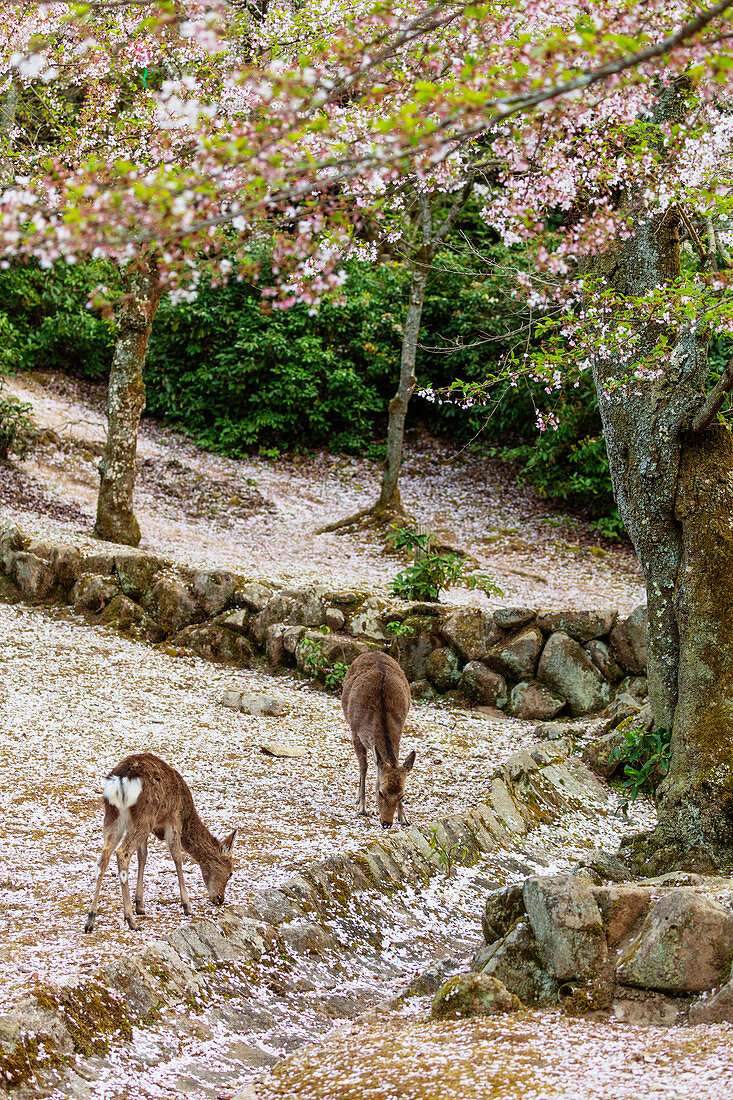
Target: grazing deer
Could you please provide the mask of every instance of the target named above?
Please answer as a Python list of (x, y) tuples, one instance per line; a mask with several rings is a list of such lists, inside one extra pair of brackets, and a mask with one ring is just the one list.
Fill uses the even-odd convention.
[(360, 654), (351, 664), (344, 680), (342, 695), (342, 707), (350, 728), (360, 770), (358, 801), (359, 813), (367, 815), (365, 791), (368, 751), (373, 750), (377, 763), (376, 789), (377, 807), (383, 828), (390, 828), (397, 808), (399, 823), (408, 824), (402, 802), (407, 776), (414, 764), (416, 752), (412, 751), (401, 766), (398, 762), (399, 747), (404, 724), (410, 705), (410, 689), (407, 679), (397, 662), (381, 651)]
[(190, 790), (180, 774), (161, 759), (149, 753), (127, 756), (106, 777), (102, 792), (105, 805), (102, 851), (98, 860), (99, 875), (84, 930), (88, 933), (93, 930), (103, 878), (113, 852), (120, 845), (117, 856), (125, 921), (132, 930), (139, 929), (132, 912), (128, 874), (132, 853), (136, 850), (138, 872), (135, 896), (135, 913), (143, 916), (143, 876), (147, 853), (147, 838), (151, 832), (166, 842), (176, 868), (184, 914), (189, 915), (190, 909), (181, 863), (183, 849), (199, 864), (210, 900), (217, 905), (223, 905), (225, 888), (233, 869), (231, 856), (236, 830), (223, 842), (219, 842), (202, 823), (195, 808)]

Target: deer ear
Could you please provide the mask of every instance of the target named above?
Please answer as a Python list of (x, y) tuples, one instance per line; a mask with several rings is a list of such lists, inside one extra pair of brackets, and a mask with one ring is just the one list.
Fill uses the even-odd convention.
[(375, 746), (375, 757), (377, 763), (380, 767), (384, 765), (385, 761), (384, 757), (380, 751), (378, 747)]
[(223, 855), (227, 856), (231, 854), (235, 839), (237, 830), (235, 828), (231, 833), (221, 844), (221, 850)]
[(404, 770), (407, 772), (411, 771), (414, 765), (416, 757), (416, 753), (414, 749), (405, 759), (403, 765)]

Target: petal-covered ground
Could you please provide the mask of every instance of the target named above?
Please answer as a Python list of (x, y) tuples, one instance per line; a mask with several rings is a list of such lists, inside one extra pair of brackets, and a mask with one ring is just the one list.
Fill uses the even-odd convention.
[[(196, 450), (184, 436), (147, 419), (141, 423), (136, 511), (143, 533), (141, 548), (200, 567), (218, 566), (288, 583), (316, 582), (383, 592), (403, 561), (384, 553), (384, 538), (372, 533), (316, 534), (320, 527), (370, 505), (378, 495), (380, 467), (366, 460), (326, 454), (292, 456), (275, 462), (257, 457), (234, 460)], [(554, 511), (530, 489), (519, 485), (507, 466), (419, 435), (408, 441), (401, 481), (402, 500), (412, 517), (444, 542), (466, 551), (500, 585), (505, 597), (489, 603), (551, 607), (617, 607), (626, 613), (645, 599), (639, 564), (627, 546), (601, 545), (585, 523)], [(98, 476), (96, 465), (106, 430), (102, 390), (58, 377), (44, 382), (24, 375), (9, 382), (9, 389), (32, 404), (37, 425), (56, 431), (61, 443), (38, 446), (20, 468), (29, 480), (24, 491), (3, 498), (0, 486), (0, 507), (31, 535), (89, 537), (95, 513)], [(449, 591), (450, 602), (487, 602), (482, 593), (459, 588)], [(38, 494), (46, 486), (47, 507), (39, 509)]]
[[(127, 754), (152, 750), (178, 769), (190, 785), (203, 820), (220, 838), (236, 826), (235, 874), (226, 893), (229, 903), (244, 902), (252, 892), (281, 878), (304, 861), (365, 843), (379, 832), (377, 821), (356, 815), (357, 764), (338, 698), (286, 676), (277, 678), (209, 664), (194, 657), (177, 657), (125, 638), (103, 626), (89, 626), (70, 609), (47, 610), (0, 604), (0, 923), (1, 994), (6, 1001), (37, 978), (59, 978), (95, 969), (107, 950), (166, 935), (181, 923), (174, 867), (163, 844), (153, 840), (145, 874), (147, 915), (140, 934), (124, 930), (113, 862), (108, 871), (97, 929), (91, 938), (81, 934), (101, 842), (101, 782), (109, 769)], [(407, 809), (414, 821), (422, 822), (474, 805), (486, 788), (488, 771), (531, 737), (532, 724), (491, 720), (459, 710), (415, 704), (408, 719), (402, 752), (417, 749), (417, 762), (408, 787)], [(231, 688), (277, 695), (287, 712), (279, 718), (252, 718), (218, 704), (222, 691)], [(203, 915), (209, 906), (197, 866), (184, 865), (195, 915)], [(273, 741), (307, 750), (299, 760), (264, 756), (259, 745)]]

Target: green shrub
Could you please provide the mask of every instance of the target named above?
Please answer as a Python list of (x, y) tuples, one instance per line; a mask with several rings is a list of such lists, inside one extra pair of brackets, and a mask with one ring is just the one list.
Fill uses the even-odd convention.
[(4, 395), (0, 391), (0, 460), (7, 460), (12, 449), (19, 457), (23, 457), (27, 452), (30, 444), (29, 433), (33, 426), (32, 413), (32, 404), (21, 401), (13, 395)]
[[(454, 553), (441, 553), (431, 548), (434, 540), (430, 533), (418, 533), (407, 527), (393, 526), (392, 544), (395, 550), (408, 548), (413, 551), (415, 559), (413, 564), (407, 567), (392, 580), (389, 586), (391, 594), (405, 600), (437, 601), (441, 591), (457, 584), (473, 589), (481, 588), (488, 594), (502, 596), (502, 591), (488, 576), (470, 571), (466, 560)], [(405, 633), (405, 630), (394, 630), (395, 634)]]
[(619, 783), (624, 793), (621, 804), (625, 809), (641, 795), (653, 795), (657, 787), (668, 771), (671, 753), (671, 730), (664, 728), (648, 730), (643, 727), (631, 725), (623, 730), (623, 742), (613, 750), (611, 757), (624, 765), (624, 779)]

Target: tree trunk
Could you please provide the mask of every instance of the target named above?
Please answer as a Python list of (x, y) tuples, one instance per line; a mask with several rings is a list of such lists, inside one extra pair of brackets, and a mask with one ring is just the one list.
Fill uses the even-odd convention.
[[(729, 578), (733, 570), (733, 442), (727, 429), (717, 426), (696, 433), (690, 430), (706, 400), (708, 333), (701, 325), (685, 333), (669, 333), (659, 321), (646, 321), (639, 324), (636, 361), (642, 365), (664, 332), (674, 349), (660, 379), (616, 386), (628, 378), (629, 365), (604, 358), (593, 366), (616, 501), (645, 574), (649, 610), (648, 641), (649, 692), (656, 726), (672, 730), (670, 771), (657, 792), (658, 826), (650, 839), (638, 845), (638, 855), (655, 871), (687, 866), (708, 870), (729, 858), (733, 851), (733, 610)], [(633, 297), (676, 279), (680, 272), (678, 217), (672, 207), (666, 214), (637, 219), (634, 234), (593, 265), (620, 294)], [(665, 118), (679, 119), (680, 89), (672, 89), (657, 110)]]
[(379, 512), (388, 509), (401, 511), (401, 502), (398, 484), (404, 444), (405, 423), (409, 401), (416, 383), (415, 369), (418, 338), (428, 276), (432, 260), (420, 257), (412, 266), (409, 302), (405, 319), (398, 389), (389, 405), (386, 458), (383, 472), (380, 495), (376, 507)]
[(162, 293), (155, 262), (146, 257), (125, 273), (126, 294), (118, 312), (118, 331), (108, 390), (108, 432), (106, 445), (100, 464), (101, 478), (94, 535), (100, 539), (135, 546), (140, 542), (140, 528), (133, 511), (137, 434), (140, 418), (145, 406), (143, 371), (152, 324)]
[(733, 603), (731, 579), (733, 568), (733, 438), (727, 426), (715, 425), (693, 436), (684, 444), (679, 472), (675, 514), (680, 527), (683, 552), (676, 594), (676, 606), (680, 651), (678, 694), (672, 737), (673, 765), (658, 793), (658, 837), (694, 857), (701, 848), (718, 866), (733, 850)]

